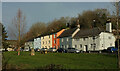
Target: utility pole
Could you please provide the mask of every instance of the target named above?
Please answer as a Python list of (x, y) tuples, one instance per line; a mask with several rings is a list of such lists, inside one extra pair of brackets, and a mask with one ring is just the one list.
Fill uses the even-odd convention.
[[(93, 32), (93, 49), (95, 52), (95, 41), (94, 30)], [(93, 29), (94, 29), (96, 20), (94, 18), (93, 23)]]
[(115, 2), (116, 10), (116, 18), (117, 22), (116, 20), (117, 26), (117, 40), (118, 52), (118, 67), (120, 70), (120, 61), (119, 48), (119, 0), (117, 0), (116, 4)]

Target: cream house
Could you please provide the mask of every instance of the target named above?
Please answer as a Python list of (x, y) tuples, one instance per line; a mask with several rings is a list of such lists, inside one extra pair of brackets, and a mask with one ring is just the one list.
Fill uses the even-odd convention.
[(48, 49), (52, 47), (52, 34), (50, 35), (41, 36), (41, 48), (48, 48)]

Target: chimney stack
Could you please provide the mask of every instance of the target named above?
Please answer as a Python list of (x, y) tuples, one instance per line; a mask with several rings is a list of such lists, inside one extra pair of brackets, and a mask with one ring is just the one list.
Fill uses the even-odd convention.
[(108, 32), (112, 32), (112, 24), (109, 18), (106, 23), (106, 31)]
[(79, 19), (77, 21), (77, 27), (80, 28)]

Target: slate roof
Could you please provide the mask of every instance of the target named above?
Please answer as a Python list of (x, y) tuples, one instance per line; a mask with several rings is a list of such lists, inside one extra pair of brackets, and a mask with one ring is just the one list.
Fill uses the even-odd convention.
[(95, 36), (101, 34), (99, 33), (104, 32), (104, 29), (98, 28), (93, 28), (91, 29), (82, 29), (78, 32), (76, 34), (73, 38), (79, 38), (91, 36)]
[(29, 42), (34, 41), (33, 37), (32, 39), (27, 40), (27, 42)]
[(58, 35), (58, 38), (67, 37), (72, 36), (72, 35), (77, 29), (78, 28), (74, 28), (72, 29), (68, 29), (64, 31), (63, 32), (59, 37)]

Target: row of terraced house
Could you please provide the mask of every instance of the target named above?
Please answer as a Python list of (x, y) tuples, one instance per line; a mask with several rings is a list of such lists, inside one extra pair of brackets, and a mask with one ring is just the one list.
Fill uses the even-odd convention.
[(62, 48), (74, 48), (85, 51), (98, 51), (106, 49), (109, 47), (115, 46), (115, 42), (116, 40), (115, 36), (112, 32), (112, 26), (111, 22), (107, 22), (106, 25), (106, 29), (100, 28), (99, 27), (90, 29), (80, 29), (80, 25), (79, 24), (76, 28), (70, 29), (63, 29), (60, 31), (55, 33), (43, 35), (37, 37), (32, 40), (29, 40), (29, 41), (25, 43), (25, 47), (34, 48), (34, 49), (39, 48), (39, 49), (44, 48), (57, 48), (55, 49)]

